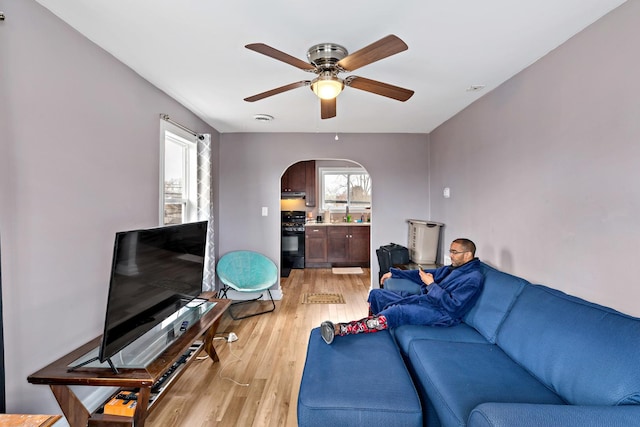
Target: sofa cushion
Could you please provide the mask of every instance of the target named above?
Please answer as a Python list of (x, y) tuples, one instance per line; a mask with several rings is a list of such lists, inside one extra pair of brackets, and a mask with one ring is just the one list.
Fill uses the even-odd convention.
[(307, 355), (298, 398), (298, 423), (299, 427), (314, 426), (422, 426), (422, 408), (414, 385), (397, 347), (389, 331), (340, 337), (336, 337), (332, 344), (328, 345), (322, 340), (319, 328), (314, 328), (310, 335)]
[(488, 341), (476, 330), (468, 325), (462, 323), (457, 325), (448, 327), (409, 325), (403, 325), (392, 330), (393, 335), (401, 351), (405, 356), (409, 354), (410, 344), (415, 340), (430, 340), (477, 343), (482, 344), (488, 344)]
[(640, 405), (615, 406), (542, 405), (538, 404), (484, 403), (475, 408), (472, 412), (468, 422), (468, 427), (509, 427), (513, 426), (522, 427), (563, 426), (592, 427), (625, 427), (638, 426), (640, 418)]
[(537, 380), (512, 360), (497, 345), (487, 344), (465, 343), (420, 340), (412, 342), (409, 353), (409, 360), (416, 384), (423, 396), (428, 395), (431, 403), (443, 427), (456, 426), (464, 426), (472, 410), (478, 405), (485, 402), (532, 403), (543, 404), (564, 404), (561, 398)]
[(529, 282), (523, 279), (500, 271), (484, 263), (480, 263), (484, 277), (484, 288), (477, 302), (465, 316), (463, 321), (477, 330), (491, 343), (495, 343), (497, 332), (504, 319), (518, 296)]
[(640, 404), (640, 319), (627, 316), (609, 308), (603, 307), (540, 285), (526, 287), (518, 298), (499, 331), (497, 343), (505, 352), (570, 403), (576, 405), (599, 405)]

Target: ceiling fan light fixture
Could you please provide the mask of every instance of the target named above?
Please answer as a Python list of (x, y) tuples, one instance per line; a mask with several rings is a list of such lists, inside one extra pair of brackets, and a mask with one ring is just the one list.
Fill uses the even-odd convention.
[(319, 76), (311, 82), (311, 89), (319, 98), (324, 99), (333, 99), (337, 97), (341, 92), (344, 88), (344, 84), (343, 80), (329, 73), (325, 76), (324, 74)]

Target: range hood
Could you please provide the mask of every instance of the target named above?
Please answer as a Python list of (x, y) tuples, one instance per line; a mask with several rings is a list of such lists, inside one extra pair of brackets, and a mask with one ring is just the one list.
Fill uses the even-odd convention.
[(307, 193), (303, 192), (296, 192), (290, 191), (288, 192), (282, 192), (281, 195), (281, 199), (305, 199)]

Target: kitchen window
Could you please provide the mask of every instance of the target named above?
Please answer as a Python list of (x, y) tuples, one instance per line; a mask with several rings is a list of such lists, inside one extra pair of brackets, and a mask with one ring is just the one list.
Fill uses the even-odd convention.
[(320, 168), (319, 172), (321, 185), (321, 205), (323, 210), (330, 210), (336, 212), (346, 211), (347, 206), (351, 212), (365, 212), (365, 208), (371, 207), (371, 183), (369, 175), (363, 168)]
[(161, 120), (160, 191), (161, 196), (160, 221), (161, 225), (178, 224), (195, 221), (197, 214), (197, 148), (195, 136), (164, 120)]

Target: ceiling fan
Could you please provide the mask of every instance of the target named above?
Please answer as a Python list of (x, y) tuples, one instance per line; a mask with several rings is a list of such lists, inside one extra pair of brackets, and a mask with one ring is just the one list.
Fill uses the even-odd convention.
[(246, 48), (286, 63), (305, 71), (317, 74), (316, 79), (299, 81), (245, 98), (246, 102), (253, 102), (303, 86), (310, 86), (312, 91), (321, 99), (321, 119), (336, 117), (336, 98), (346, 86), (405, 102), (415, 93), (411, 90), (358, 76), (349, 76), (343, 79), (337, 76), (342, 72), (350, 72), (367, 65), (408, 49), (407, 45), (395, 35), (389, 35), (351, 54), (343, 46), (332, 43), (323, 43), (315, 45), (308, 49), (307, 55), (308, 63), (262, 43), (247, 44)]

